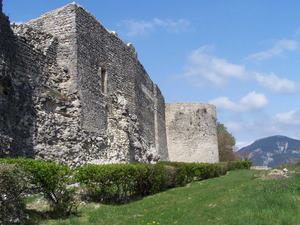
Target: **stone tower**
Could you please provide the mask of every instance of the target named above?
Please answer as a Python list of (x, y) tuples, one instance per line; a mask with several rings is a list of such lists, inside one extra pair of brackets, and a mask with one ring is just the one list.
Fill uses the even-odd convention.
[(171, 161), (190, 162), (218, 162), (219, 160), (218, 145), (216, 123), (216, 110), (215, 106), (207, 104), (178, 103), (176, 104), (166, 104), (166, 123), (168, 143), (169, 158)]

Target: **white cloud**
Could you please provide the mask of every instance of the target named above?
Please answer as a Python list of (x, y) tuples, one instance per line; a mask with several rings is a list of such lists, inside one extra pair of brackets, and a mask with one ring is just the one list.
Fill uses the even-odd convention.
[(231, 63), (224, 59), (213, 56), (209, 51), (212, 48), (209, 46), (204, 46), (194, 51), (189, 55), (188, 64), (185, 74), (186, 77), (192, 78), (196, 79), (204, 84), (208, 82), (209, 83), (217, 86), (221, 86), (225, 85), (230, 78), (236, 78), (240, 79), (244, 77), (246, 73), (244, 66), (236, 64)]
[(274, 43), (273, 47), (272, 47), (269, 49), (252, 54), (247, 57), (247, 58), (252, 60), (259, 61), (266, 60), (282, 54), (286, 51), (293, 51), (297, 50), (299, 46), (299, 42), (295, 40), (289, 39), (281, 39)]
[(228, 97), (221, 97), (211, 100), (210, 103), (216, 105), (217, 108), (220, 108), (229, 110), (237, 112), (242, 112), (247, 111), (258, 110), (264, 108), (268, 103), (268, 101), (265, 95), (260, 93), (255, 93), (257, 92), (254, 91), (250, 92), (245, 96), (241, 98), (239, 102), (235, 102), (231, 101)]
[(284, 112), (276, 114), (275, 119), (275, 121), (283, 125), (296, 126), (294, 125), (299, 126), (300, 124), (300, 110), (290, 110), (292, 111)]
[(230, 79), (246, 80), (251, 81), (256, 81), (260, 85), (274, 92), (281, 93), (293, 93), (297, 91), (298, 87), (297, 83), (291, 80), (284, 78), (278, 76), (272, 73), (268, 74), (255, 71), (248, 70), (244, 65), (232, 63), (223, 58), (217, 57), (211, 54), (213, 47), (205, 45), (194, 51), (189, 55), (187, 64), (184, 73), (184, 77), (190, 80), (194, 85), (198, 85), (203, 86), (208, 84), (213, 86), (222, 87), (226, 85)]
[(297, 89), (297, 84), (293, 81), (285, 78), (281, 78), (274, 74), (267, 75), (259, 73), (255, 73), (255, 78), (259, 84), (275, 92), (282, 93), (294, 93)]
[(229, 121), (225, 123), (225, 125), (228, 129), (230, 132), (239, 132), (241, 131), (243, 127), (241, 126), (242, 124), (238, 122), (234, 121)]
[(233, 111), (240, 111), (240, 108), (238, 104), (230, 100), (228, 97), (222, 96), (223, 97), (219, 97), (210, 101), (209, 103), (214, 105), (218, 108), (227, 109)]
[(129, 19), (131, 20), (125, 20), (121, 22), (121, 26), (124, 26), (127, 30), (126, 34), (128, 35), (126, 36), (139, 36), (147, 34), (157, 29), (161, 28), (166, 30), (170, 32), (178, 33), (186, 30), (190, 26), (190, 22), (186, 19), (177, 19), (179, 20), (165, 19), (153, 18), (152, 20), (146, 21)]
[(240, 100), (240, 105), (247, 110), (258, 109), (260, 109), (267, 105), (268, 101), (265, 95), (263, 94), (257, 93), (254, 91), (253, 91), (249, 93)]

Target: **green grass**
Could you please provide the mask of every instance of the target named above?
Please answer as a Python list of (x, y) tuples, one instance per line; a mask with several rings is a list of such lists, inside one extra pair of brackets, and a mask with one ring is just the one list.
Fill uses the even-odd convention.
[(125, 225), (156, 224), (167, 225), (171, 224), (188, 225), (267, 225), (287, 225), (300, 225), (300, 177), (293, 177), (288, 179), (276, 180), (265, 180), (258, 178), (258, 172), (246, 170), (240, 170), (238, 171), (231, 171), (228, 175), (221, 177), (193, 183), (185, 187), (172, 189), (125, 205), (113, 205), (89, 204), (79, 209), (79, 215), (63, 220), (52, 220), (42, 221), (41, 224), (70, 225), (94, 224), (113, 225)]

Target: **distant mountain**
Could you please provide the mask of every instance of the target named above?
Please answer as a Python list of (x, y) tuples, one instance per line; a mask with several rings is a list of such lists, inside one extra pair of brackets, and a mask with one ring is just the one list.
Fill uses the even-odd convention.
[(254, 165), (263, 166), (276, 167), (284, 163), (288, 163), (293, 162), (300, 160), (300, 140), (293, 139), (288, 137), (282, 136), (276, 135), (278, 136), (273, 136), (261, 139), (260, 139), (249, 145), (240, 149), (237, 153), (242, 156), (247, 156), (252, 161)]

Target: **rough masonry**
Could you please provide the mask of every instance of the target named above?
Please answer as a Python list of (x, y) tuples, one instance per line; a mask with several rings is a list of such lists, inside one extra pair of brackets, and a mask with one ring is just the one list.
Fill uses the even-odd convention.
[[(187, 156), (177, 158), (187, 161), (191, 151), (188, 147), (198, 145), (192, 150), (194, 155), (199, 151), (198, 161), (214, 162), (218, 160), (217, 153), (217, 142), (214, 143), (215, 157), (202, 157), (208, 149), (209, 155), (213, 149), (213, 139), (205, 138), (198, 139), (196, 134), (193, 139), (186, 140), (184, 135), (174, 135), (177, 127), (168, 126), (168, 134), (173, 136), (167, 138), (165, 115), (165, 101), (160, 89), (152, 81), (142, 65), (138, 60), (136, 52), (132, 44), (126, 44), (113, 32), (106, 29), (94, 17), (81, 7), (75, 4), (70, 4), (45, 14), (38, 18), (21, 25), (10, 24), (9, 19), (2, 13), (2, 0), (0, 0), (0, 129), (0, 156), (26, 156), (44, 159), (50, 159), (76, 166), (86, 163), (143, 162), (151, 163), (160, 160), (167, 160), (177, 154), (184, 154)], [(215, 120), (206, 120), (205, 114), (198, 115), (204, 117), (199, 121), (207, 123), (200, 129), (208, 129), (207, 137), (216, 135)], [(182, 149), (176, 153), (173, 143), (175, 136), (178, 143), (198, 142), (193, 144), (186, 145), (182, 144)], [(186, 117), (193, 116), (193, 112), (186, 110)], [(171, 112), (173, 108), (168, 106), (166, 111)], [(170, 141), (169, 150), (167, 140)]]
[(166, 124), (169, 158), (171, 161), (196, 162), (219, 162), (219, 155), (215, 144), (218, 143), (216, 128), (216, 109), (214, 105), (205, 104), (177, 103), (179, 104), (166, 104)]

